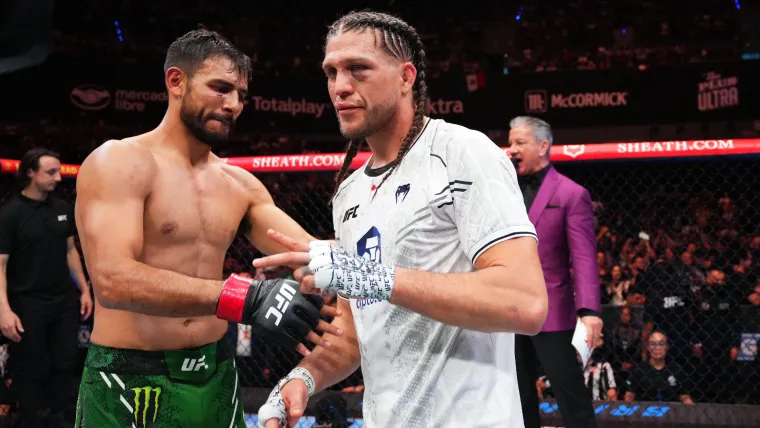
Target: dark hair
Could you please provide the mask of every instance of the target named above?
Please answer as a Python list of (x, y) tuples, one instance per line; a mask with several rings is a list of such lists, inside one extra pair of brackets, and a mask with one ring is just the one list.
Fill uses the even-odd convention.
[(50, 150), (43, 148), (33, 148), (28, 151), (22, 156), (17, 173), (17, 184), (20, 190), (22, 190), (28, 186), (30, 182), (30, 179), (27, 174), (30, 169), (36, 172), (39, 170), (40, 164), (40, 159), (44, 156), (54, 157), (60, 161), (60, 155)]
[(252, 71), (251, 59), (237, 48), (227, 39), (218, 33), (204, 28), (191, 31), (178, 38), (169, 46), (164, 65), (164, 74), (172, 67), (178, 67), (190, 77), (199, 69), (208, 58), (223, 57), (229, 59), (237, 69), (240, 74), (250, 78)]
[[(326, 40), (345, 32), (370, 30), (379, 31), (382, 36), (378, 38), (382, 48), (389, 54), (402, 61), (409, 61), (413, 64), (417, 71), (416, 79), (413, 85), (414, 107), (415, 114), (412, 126), (403, 141), (397, 157), (393, 162), (391, 168), (377, 187), (376, 192), (400, 163), (422, 128), (428, 105), (428, 90), (425, 79), (426, 71), (424, 46), (415, 28), (398, 18), (388, 14), (369, 11), (355, 11), (345, 15), (330, 25)], [(336, 179), (335, 195), (363, 141), (353, 141), (348, 142), (345, 159)]]

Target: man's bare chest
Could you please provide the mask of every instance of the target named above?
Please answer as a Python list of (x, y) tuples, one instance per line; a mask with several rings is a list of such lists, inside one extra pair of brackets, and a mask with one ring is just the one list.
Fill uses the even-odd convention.
[(209, 245), (226, 249), (232, 241), (246, 215), (249, 205), (244, 189), (219, 174), (207, 174), (199, 177), (176, 177), (165, 175), (157, 176), (150, 195), (145, 202), (144, 219), (144, 237), (149, 243), (168, 245)]

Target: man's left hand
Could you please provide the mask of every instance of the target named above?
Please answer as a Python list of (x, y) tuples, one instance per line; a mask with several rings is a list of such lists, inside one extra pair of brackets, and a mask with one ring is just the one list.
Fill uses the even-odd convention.
[(87, 320), (91, 316), (93, 309), (93, 302), (91, 297), (89, 287), (82, 290), (80, 298), (80, 313), (82, 321)]
[(274, 266), (288, 266), (299, 265), (304, 267), (296, 270), (294, 278), (301, 283), (301, 291), (305, 293), (314, 293), (323, 288), (327, 288), (333, 290), (347, 298), (352, 297), (385, 300), (389, 301), (393, 289), (395, 269), (392, 267), (369, 261), (357, 255), (335, 247), (331, 246), (329, 241), (313, 241), (307, 244), (301, 243), (294, 245), (287, 244), (291, 239), (273, 231), (268, 235), (287, 248), (291, 248), (290, 252), (272, 255), (254, 260), (253, 266), (259, 268)]
[(587, 337), (586, 342), (591, 348), (596, 347), (598, 342), (602, 336), (602, 332), (603, 322), (601, 318), (597, 316), (593, 315), (587, 315), (580, 319), (585, 326), (587, 330)]

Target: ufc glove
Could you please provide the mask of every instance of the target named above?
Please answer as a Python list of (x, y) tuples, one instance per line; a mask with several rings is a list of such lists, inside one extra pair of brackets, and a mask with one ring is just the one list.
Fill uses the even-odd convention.
[(259, 281), (232, 274), (225, 282), (217, 304), (216, 314), (218, 318), (238, 323), (251, 325), (253, 329), (283, 347), (295, 350), (297, 346), (317, 325), (320, 319), (320, 310), (324, 302), (321, 296), (301, 293), (297, 282), (283, 279)]

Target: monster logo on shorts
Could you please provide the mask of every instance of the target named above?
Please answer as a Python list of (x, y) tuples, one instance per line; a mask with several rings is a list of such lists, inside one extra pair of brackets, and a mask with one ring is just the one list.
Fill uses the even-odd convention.
[(134, 398), (133, 402), (134, 408), (134, 421), (136, 428), (150, 428), (154, 426), (157, 418), (159, 407), (159, 401), (162, 391), (160, 387), (144, 386), (146, 387), (130, 388), (134, 393)]

